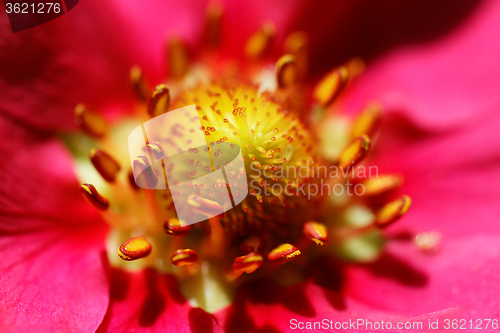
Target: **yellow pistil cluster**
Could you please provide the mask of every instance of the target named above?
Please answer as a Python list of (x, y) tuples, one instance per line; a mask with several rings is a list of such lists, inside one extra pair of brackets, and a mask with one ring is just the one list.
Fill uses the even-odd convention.
[[(209, 85), (200, 85), (195, 88), (182, 92), (170, 107), (174, 109), (195, 103), (207, 142), (224, 142), (237, 144), (241, 148), (246, 170), (249, 195), (238, 207), (227, 212), (221, 221), (226, 231), (236, 237), (246, 237), (254, 233), (262, 233), (264, 229), (273, 228), (278, 224), (284, 225), (295, 222), (307, 215), (314, 214), (313, 205), (319, 204), (316, 196), (305, 198), (304, 193), (296, 190), (306, 183), (315, 182), (312, 171), (319, 163), (312, 134), (306, 129), (297, 116), (286, 110), (268, 94), (259, 94), (256, 86), (244, 83), (236, 78), (230, 78), (216, 81)], [(236, 175), (229, 174), (228, 182)]]

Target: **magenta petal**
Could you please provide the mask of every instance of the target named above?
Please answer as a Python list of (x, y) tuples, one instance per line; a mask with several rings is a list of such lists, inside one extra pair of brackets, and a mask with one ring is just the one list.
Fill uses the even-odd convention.
[(500, 118), (496, 112), (498, 107), (493, 107), (489, 115), (469, 124), (470, 126), (457, 131), (444, 134), (436, 134), (419, 132), (409, 124), (397, 120), (389, 121), (382, 128), (379, 142), (375, 143), (373, 158), (370, 163), (378, 166), (380, 173), (399, 173), (404, 175), (405, 181), (401, 191), (411, 196), (413, 200), (412, 208), (408, 215), (388, 230), (397, 230), (410, 229), (417, 233), (435, 229), (449, 237), (477, 234), (487, 235), (493, 232), (500, 233), (500, 227), (496, 220), (500, 213), (500, 207), (497, 203), (500, 198), (500, 154), (497, 148), (500, 144), (498, 133)]
[(104, 238), (107, 230), (97, 214), (90, 210), (80, 196), (71, 158), (60, 142), (29, 131), (0, 117), (0, 130), (7, 140), (0, 141), (0, 152), (3, 157), (0, 161), (1, 178), (0, 195), (0, 289), (0, 327), (10, 332), (82, 332), (95, 330), (104, 316), (108, 302), (109, 284), (106, 272), (107, 264), (103, 261)]
[(43, 230), (21, 231), (5, 230), (5, 224), (10, 229), (21, 219), (33, 224), (44, 223), (38, 219), (14, 217), (3, 217), (0, 225), (2, 236), (0, 240), (0, 254), (2, 258), (0, 265), (0, 313), (0, 326), (10, 332), (82, 332), (95, 331), (102, 320), (108, 303), (109, 286), (105, 268), (106, 264), (105, 253), (98, 250), (102, 245), (103, 233), (87, 232), (80, 230)]
[(388, 112), (401, 112), (425, 128), (441, 128), (465, 123), (470, 119), (486, 111), (499, 102), (500, 79), (497, 74), (500, 70), (500, 63), (497, 58), (500, 53), (500, 27), (498, 18), (500, 14), (500, 3), (496, 1), (487, 1), (457, 29), (447, 36), (430, 44), (401, 48), (391, 52), (369, 66), (367, 72), (352, 88), (346, 96), (345, 107), (348, 111), (358, 112), (368, 101), (379, 100)]
[[(367, 267), (353, 266), (346, 273), (346, 292), (350, 297), (375, 308), (411, 316), (415, 316), (452, 308), (460, 308), (462, 318), (496, 318), (500, 300), (500, 287), (497, 282), (500, 271), (500, 251), (498, 247), (500, 234), (488, 236), (477, 235), (473, 236), (467, 235), (450, 239), (444, 238), (440, 252), (433, 254), (427, 254), (420, 251), (412, 244), (393, 243), (389, 248), (389, 252), (395, 254)], [(418, 283), (416, 279), (421, 279), (426, 277)]]
[(161, 274), (154, 270), (148, 269), (133, 273), (117, 269), (112, 269), (111, 276), (111, 292), (110, 305), (105, 318), (99, 328), (98, 332), (187, 332), (203, 333), (220, 332), (218, 325), (211, 315), (199, 308), (192, 308), (180, 291), (178, 283), (174, 276)]
[(6, 14), (0, 17), (0, 42), (2, 46), (0, 53), (0, 103), (2, 111), (32, 126), (48, 130), (73, 128), (73, 110), (77, 103), (87, 103), (111, 113), (119, 108), (127, 110), (129, 71), (133, 64), (130, 60), (132, 51), (125, 44), (127, 40), (123, 23), (106, 1), (89, 1), (82, 1), (70, 12), (48, 23), (17, 33), (11, 32)]

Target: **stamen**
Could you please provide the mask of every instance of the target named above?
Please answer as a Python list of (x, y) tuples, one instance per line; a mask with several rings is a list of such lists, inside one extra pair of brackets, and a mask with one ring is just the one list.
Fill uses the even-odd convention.
[(161, 145), (157, 142), (151, 142), (146, 144), (147, 147), (151, 152), (156, 160), (160, 160), (164, 158), (165, 156), (164, 151)]
[(147, 256), (151, 253), (152, 247), (148, 241), (143, 235), (138, 237), (134, 237), (130, 239), (124, 243), (119, 247), (117, 252), (121, 259), (127, 261), (131, 261), (139, 259)]
[(221, 23), (223, 12), (223, 7), (221, 3), (217, 2), (211, 2), (207, 5), (206, 22), (204, 31), (205, 35), (204, 37), (206, 42), (209, 46), (214, 47), (219, 45), (221, 41)]
[(263, 261), (263, 257), (259, 254), (255, 252), (251, 252), (243, 256), (239, 257), (238, 257), (234, 260), (233, 264), (233, 268), (237, 271), (243, 271), (249, 274), (253, 273), (256, 270), (261, 267)]
[(313, 93), (314, 99), (321, 105), (326, 107), (332, 103), (346, 85), (348, 78), (348, 70), (342, 66), (338, 68), (333, 70), (324, 76), (316, 86)]
[(352, 80), (358, 77), (365, 71), (366, 65), (364, 60), (360, 57), (354, 57), (346, 62), (344, 66), (346, 67), (349, 73), (349, 79), (348, 86)]
[(432, 253), (432, 252), (436, 252), (438, 249), (439, 244), (441, 241), (441, 234), (437, 232), (433, 231), (430, 232), (418, 234), (415, 238), (414, 242), (419, 248), (425, 252)]
[(74, 114), (75, 116), (75, 123), (79, 126), (88, 134), (94, 137), (100, 138), (100, 137), (104, 136), (108, 129), (108, 125), (105, 119), (100, 115), (90, 110), (83, 104), (78, 104), (75, 108)]
[(168, 42), (167, 49), (168, 61), (170, 76), (174, 79), (181, 79), (187, 72), (189, 68), (189, 57), (187, 49), (184, 43), (178, 38), (173, 37)]
[(327, 229), (325, 225), (317, 222), (311, 221), (306, 223), (305, 223), (303, 227), (303, 232), (306, 236), (307, 237), (315, 243), (320, 246), (323, 246), (328, 243), (328, 236)]
[(283, 89), (291, 86), (297, 82), (298, 78), (298, 72), (296, 61), (293, 55), (288, 54), (283, 56), (278, 60), (276, 64), (276, 68), (278, 87)]
[(186, 236), (189, 232), (191, 229), (191, 225), (181, 225), (180, 221), (176, 218), (169, 218), (164, 224), (164, 228), (167, 233), (174, 236)]
[(281, 264), (289, 261), (294, 259), (301, 254), (300, 250), (295, 246), (287, 243), (284, 243), (271, 251), (268, 255), (268, 260), (275, 262), (277, 262)]
[(343, 169), (355, 166), (357, 164), (367, 155), (370, 149), (370, 139), (366, 135), (362, 135), (354, 139), (347, 145), (341, 153), (339, 157), (339, 167)]
[(401, 217), (406, 214), (409, 209), (411, 205), (411, 200), (409, 196), (403, 195), (403, 196), (387, 204), (380, 209), (376, 216), (376, 224), (382, 227), (384, 227), (394, 222)]
[(150, 94), (150, 87), (148, 83), (144, 77), (141, 68), (138, 66), (133, 66), (131, 69), (130, 75), (130, 79), (132, 84), (132, 86), (137, 96), (141, 101), (146, 102)]
[(299, 73), (302, 77), (306, 75), (308, 70), (308, 49), (309, 39), (307, 33), (301, 31), (297, 31), (290, 34), (286, 39), (284, 43), (284, 54), (291, 54), (295, 56), (296, 61)]
[(380, 175), (382, 176), (370, 178), (365, 180), (361, 183), (365, 189), (364, 196), (376, 196), (389, 193), (396, 189), (401, 185), (403, 181), (402, 177), (394, 175)]
[(90, 152), (90, 158), (92, 163), (96, 169), (106, 181), (110, 182), (114, 182), (117, 174), (121, 170), (120, 166), (117, 161), (105, 152), (99, 149), (92, 149)]
[(168, 87), (162, 84), (156, 86), (155, 90), (147, 102), (147, 106), (148, 112), (151, 117), (155, 117), (162, 114), (166, 113), (168, 110), (170, 102), (170, 95)]
[(171, 261), (174, 265), (179, 267), (193, 264), (198, 260), (198, 256), (195, 250), (189, 249), (179, 249), (170, 257)]
[(214, 201), (207, 199), (201, 197), (196, 195), (191, 195), (187, 200), (187, 202), (192, 208), (195, 212), (209, 216), (213, 216), (218, 215), (224, 213), (224, 208), (218, 203)]
[(263, 251), (266, 245), (264, 241), (259, 237), (255, 236), (253, 236), (244, 240), (240, 245), (240, 249), (245, 253), (255, 252), (259, 252)]
[(271, 22), (267, 22), (261, 26), (259, 30), (257, 31), (250, 37), (245, 46), (245, 53), (249, 58), (254, 59), (258, 59), (264, 56), (269, 52), (276, 33), (276, 28)]
[(93, 206), (98, 209), (104, 211), (108, 209), (109, 207), (109, 200), (100, 195), (96, 189), (92, 184), (83, 184), (80, 189), (81, 192), (85, 200)]
[(155, 188), (158, 183), (158, 178), (152, 168), (147, 157), (143, 156), (140, 156), (133, 160), (133, 164), (134, 174), (137, 175), (136, 180), (136, 184), (142, 188), (151, 189)]
[(380, 125), (382, 116), (382, 110), (380, 105), (376, 103), (373, 103), (367, 107), (354, 121), (351, 132), (351, 137), (354, 138), (360, 136), (364, 134), (371, 138)]

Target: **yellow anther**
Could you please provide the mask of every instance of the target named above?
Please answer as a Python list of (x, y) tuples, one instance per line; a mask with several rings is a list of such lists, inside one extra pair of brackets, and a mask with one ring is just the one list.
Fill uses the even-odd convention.
[(364, 188), (364, 196), (374, 196), (379, 195), (386, 194), (394, 190), (400, 186), (403, 181), (402, 177), (395, 175), (380, 175), (382, 176), (370, 178), (365, 180), (361, 183)]
[(184, 236), (188, 234), (191, 229), (191, 225), (182, 225), (180, 221), (176, 218), (170, 218), (164, 223), (164, 228), (167, 233), (171, 235), (178, 236)]
[(259, 254), (255, 252), (252, 252), (240, 257), (236, 258), (233, 263), (233, 268), (237, 271), (243, 271), (247, 273), (248, 274), (252, 273), (260, 267), (261, 267), (263, 261), (263, 257)]
[(278, 86), (280, 88), (286, 88), (296, 83), (298, 79), (298, 70), (295, 58), (293, 55), (288, 54), (283, 56), (277, 61), (276, 66), (276, 71)]
[(313, 95), (314, 99), (322, 106), (327, 106), (331, 104), (346, 85), (348, 78), (348, 70), (342, 66), (338, 68), (331, 71), (327, 74), (319, 81), (314, 90)]
[(95, 187), (91, 184), (83, 184), (80, 189), (82, 195), (86, 201), (96, 208), (103, 211), (107, 210), (109, 207), (109, 201), (105, 198), (99, 194)]
[(328, 234), (327, 229), (325, 225), (314, 221), (308, 221), (310, 222), (305, 223), (303, 227), (303, 233), (311, 240), (318, 245), (321, 246), (325, 245), (328, 241)]
[(110, 182), (114, 182), (117, 174), (121, 170), (120, 166), (115, 159), (105, 152), (99, 149), (92, 149), (89, 154), (92, 163), (96, 169), (106, 181)]
[(189, 55), (185, 44), (178, 38), (175, 37), (168, 40), (167, 49), (168, 64), (170, 76), (174, 79), (181, 79), (187, 72), (189, 68), (190, 61), (189, 60)]
[(296, 31), (288, 35), (284, 43), (284, 54), (291, 54), (295, 56), (296, 61), (300, 76), (302, 77), (306, 75), (308, 70), (309, 60), (308, 48), (309, 40), (307, 33), (300, 31)]
[(382, 116), (382, 111), (381, 106), (377, 103), (371, 103), (354, 121), (352, 127), (351, 133), (351, 137), (354, 138), (364, 134), (371, 138), (380, 125), (381, 120)]
[(276, 29), (273, 23), (268, 22), (264, 24), (250, 37), (245, 46), (245, 52), (248, 57), (252, 59), (257, 59), (262, 57), (268, 53), (270, 49), (276, 33)]
[(179, 267), (193, 264), (198, 260), (198, 256), (195, 250), (189, 249), (179, 249), (170, 257), (171, 261), (174, 265)]
[(339, 157), (339, 161), (338, 163), (340, 168), (344, 169), (355, 166), (357, 164), (367, 155), (370, 149), (370, 139), (366, 135), (362, 135), (354, 139), (347, 145), (341, 153)]
[(151, 117), (155, 117), (162, 114), (167, 112), (169, 108), (170, 102), (170, 93), (168, 87), (162, 84), (157, 86), (147, 102), (147, 108), (148, 112)]
[(124, 243), (120, 246), (117, 252), (121, 259), (127, 261), (131, 261), (139, 259), (147, 256), (151, 253), (152, 247), (148, 241), (143, 235), (138, 237), (134, 237), (130, 239)]
[(268, 255), (268, 260), (275, 262), (282, 263), (284, 263), (294, 259), (300, 255), (301, 253), (299, 249), (295, 246), (287, 243), (284, 243), (272, 250)]
[(134, 90), (137, 96), (141, 101), (146, 102), (148, 98), (150, 95), (150, 87), (148, 83), (143, 76), (141, 68), (138, 66), (134, 66), (131, 68), (130, 77), (131, 83)]
[(378, 212), (376, 216), (376, 224), (382, 227), (384, 227), (394, 222), (401, 217), (406, 214), (409, 209), (411, 205), (411, 200), (409, 196), (403, 195), (403, 196), (387, 204), (381, 208)]
[(75, 116), (75, 123), (79, 126), (88, 134), (94, 137), (98, 138), (103, 136), (107, 132), (108, 126), (107, 122), (102, 116), (95, 112), (90, 110), (83, 104), (78, 104), (75, 108), (74, 114)]

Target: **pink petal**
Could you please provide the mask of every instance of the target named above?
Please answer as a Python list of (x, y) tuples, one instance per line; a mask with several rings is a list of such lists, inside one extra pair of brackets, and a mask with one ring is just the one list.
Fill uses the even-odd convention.
[(128, 48), (124, 25), (106, 1), (89, 1), (80, 2), (71, 12), (43, 25), (17, 33), (12, 34), (6, 15), (1, 16), (0, 42), (3, 46), (0, 55), (2, 66), (0, 70), (0, 98), (2, 111), (30, 125), (43, 129), (74, 129), (73, 110), (77, 103), (85, 102), (108, 112), (125, 111), (131, 107), (128, 90), (132, 48)]
[(193, 309), (181, 293), (175, 276), (162, 274), (152, 269), (148, 269), (133, 273), (117, 269), (111, 269), (111, 302), (105, 318), (99, 328), (98, 332), (198, 332), (219, 332), (220, 328), (212, 316), (198, 307)]
[(500, 3), (496, 1), (487, 1), (465, 23), (446, 37), (429, 44), (397, 49), (370, 65), (365, 75), (350, 89), (344, 104), (345, 109), (354, 112), (360, 110), (368, 101), (379, 100), (388, 112), (395, 112), (404, 114), (422, 126), (428, 128), (441, 128), (466, 123), (469, 119), (489, 110), (493, 105), (497, 105), (499, 101), (500, 80), (496, 74), (500, 69), (498, 58), (500, 54), (500, 46), (496, 41), (500, 39), (500, 29), (498, 17), (500, 13)]
[(362, 267), (353, 265), (347, 270), (345, 292), (352, 298), (369, 306), (386, 311), (413, 316), (440, 311), (451, 308), (459, 308), (461, 313), (460, 317), (468, 320), (472, 318), (496, 318), (499, 305), (500, 287), (496, 282), (500, 269), (500, 251), (499, 247), (500, 235), (497, 233), (493, 235), (466, 235), (449, 239), (445, 238), (439, 252), (434, 254), (424, 253), (411, 244), (394, 243), (389, 246), (388, 253), (378, 262)]
[(60, 142), (29, 131), (0, 117), (0, 131), (9, 139), (0, 141), (0, 151), (3, 157), (0, 161), (1, 178), (0, 197), (0, 254), (2, 258), (0, 265), (0, 326), (8, 331), (23, 332), (79, 332), (96, 330), (103, 317), (108, 303), (109, 286), (106, 271), (107, 263), (102, 251), (104, 247), (103, 241), (107, 230), (97, 214), (90, 210), (79, 194), (79, 186), (73, 173), (72, 160)]
[(500, 153), (497, 148), (500, 144), (498, 133), (500, 119), (496, 110), (500, 107), (500, 103), (483, 118), (469, 124), (470, 126), (457, 131), (444, 134), (436, 134), (419, 131), (410, 124), (401, 121), (394, 117), (388, 120), (381, 130), (380, 140), (375, 145), (375, 150), (369, 164), (377, 165), (380, 173), (399, 173), (404, 175), (405, 181), (401, 191), (411, 196), (413, 200), (411, 211), (404, 219), (393, 226), (392, 230), (410, 229), (416, 232), (427, 231), (431, 229), (437, 229), (448, 237), (475, 234), (487, 235), (493, 232), (498, 233), (500, 229), (494, 218), (500, 214), (500, 206), (496, 204), (500, 197)]

